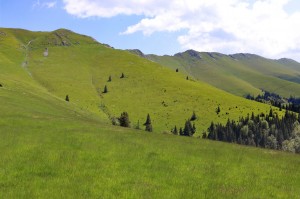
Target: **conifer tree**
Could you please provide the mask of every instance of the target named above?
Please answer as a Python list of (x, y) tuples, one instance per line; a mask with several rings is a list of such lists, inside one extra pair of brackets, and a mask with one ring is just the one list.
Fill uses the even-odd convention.
[(185, 122), (185, 126), (183, 130), (184, 136), (192, 136), (194, 134), (193, 129), (193, 127), (190, 120), (188, 120)]
[(107, 93), (108, 91), (107, 86), (105, 85), (103, 93)]
[(121, 78), (125, 78), (125, 76), (123, 72), (120, 77)]
[(269, 117), (273, 117), (273, 112), (272, 108), (270, 108), (269, 115)]
[(120, 126), (125, 127), (130, 127), (130, 125), (129, 116), (127, 112), (124, 112), (120, 114), (122, 115), (118, 118)]
[(184, 135), (182, 127), (180, 127), (179, 134), (179, 135), (183, 136)]
[(282, 111), (282, 104), (280, 102), (279, 106), (279, 110)]
[(193, 121), (197, 119), (197, 117), (195, 113), (195, 112), (194, 110), (190, 120)]
[(112, 81), (111, 74), (108, 79), (108, 82), (111, 82)]
[(216, 110), (216, 113), (219, 114), (221, 110), (220, 111), (220, 106), (218, 106)]
[(189, 77), (187, 75), (186, 80), (189, 80)]
[(146, 122), (144, 123), (145, 127), (145, 131), (153, 132), (152, 131), (152, 125), (149, 113), (147, 116)]
[(177, 68), (176, 71), (177, 72), (180, 70)]
[(175, 126), (172, 132), (174, 135), (178, 135), (178, 131), (176, 125)]
[(66, 94), (65, 101), (69, 102), (69, 96), (67, 95)]
[(208, 138), (214, 140), (215, 139), (215, 135), (216, 134), (215, 130), (216, 132), (215, 125), (212, 121), (211, 124), (209, 128), (208, 129)]
[(253, 111), (251, 115), (251, 119), (253, 122), (255, 118), (254, 113)]

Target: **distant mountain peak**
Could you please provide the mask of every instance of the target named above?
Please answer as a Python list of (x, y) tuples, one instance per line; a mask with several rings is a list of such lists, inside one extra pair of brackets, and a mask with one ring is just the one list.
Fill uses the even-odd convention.
[(186, 54), (191, 57), (198, 59), (201, 59), (201, 56), (199, 52), (191, 49), (190, 50), (186, 50), (186, 51), (181, 53), (177, 53), (173, 56), (177, 57), (181, 57)]
[(58, 28), (60, 29), (57, 29), (53, 31), (50, 32), (54, 33), (65, 34), (69, 34), (73, 33), (74, 34), (79, 34), (77, 33), (76, 33), (70, 30), (62, 28)]
[(276, 61), (278, 61), (284, 63), (298, 63), (298, 62), (292, 59), (288, 58), (281, 58)]

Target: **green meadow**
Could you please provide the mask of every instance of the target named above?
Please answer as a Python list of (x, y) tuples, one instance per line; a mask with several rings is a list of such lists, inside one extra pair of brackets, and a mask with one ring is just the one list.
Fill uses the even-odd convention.
[[(224, 122), (229, 118), (236, 119), (251, 112), (260, 113), (269, 111), (270, 106), (246, 100), (216, 88), (204, 82), (192, 78), (186, 81), (185, 74), (179, 73), (125, 51), (116, 50), (96, 42), (90, 38), (64, 30), (53, 32), (33, 32), (11, 29), (0, 29), (6, 36), (0, 35), (0, 82), (3, 86), (0, 91), (0, 198), (297, 198), (300, 194), (300, 160), (299, 155), (269, 150), (211, 141), (198, 138), (209, 125), (211, 121)], [(180, 126), (191, 116), (194, 110), (199, 117), (196, 121), (197, 135), (193, 138), (170, 135), (170, 131), (175, 125)], [(124, 128), (111, 125), (110, 117), (118, 117), (122, 111), (128, 111), (132, 128)], [(133, 128), (139, 120), (142, 127), (148, 112), (151, 116), (154, 132), (150, 133)], [(49, 56), (43, 57), (44, 48), (48, 48)], [(219, 104), (221, 110), (220, 114), (216, 114), (215, 110)], [(106, 84), (108, 88), (108, 93), (102, 93)], [(64, 101), (67, 94), (70, 98), (70, 102)], [(280, 111), (273, 107), (274, 111), (281, 115)], [(121, 73), (125, 73), (125, 78), (120, 78)], [(62, 41), (69, 45), (61, 46)], [(107, 81), (110, 75), (113, 81)]]

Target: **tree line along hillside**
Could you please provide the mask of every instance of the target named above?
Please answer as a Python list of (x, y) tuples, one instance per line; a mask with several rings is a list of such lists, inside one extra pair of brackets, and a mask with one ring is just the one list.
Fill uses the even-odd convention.
[(240, 144), (245, 145), (254, 146), (264, 148), (287, 151), (296, 153), (300, 153), (300, 115), (290, 111), (286, 110), (285, 115), (281, 118), (270, 109), (269, 114), (252, 115), (245, 117), (241, 117), (238, 122), (228, 120), (225, 125), (219, 123), (215, 124), (213, 121), (208, 129), (208, 134), (203, 133), (203, 138), (208, 138), (208, 139)]

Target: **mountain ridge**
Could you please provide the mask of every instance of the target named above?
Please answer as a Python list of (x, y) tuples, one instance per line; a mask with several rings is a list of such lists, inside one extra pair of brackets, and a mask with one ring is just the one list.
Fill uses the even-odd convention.
[(251, 53), (241, 53), (243, 52), (238, 53), (226, 54), (218, 52), (212, 51), (198, 51), (193, 49), (189, 49), (181, 52), (178, 52), (172, 55), (157, 55), (153, 53), (147, 54), (145, 54), (142, 50), (138, 49), (125, 49), (129, 52), (133, 52), (131, 53), (139, 55), (142, 57), (153, 56), (153, 55), (158, 56), (168, 56), (173, 57), (180, 56), (183, 54), (187, 53), (191, 55), (192, 56), (196, 56), (199, 54), (204, 54), (204, 53), (212, 55), (216, 55), (220, 57), (225, 56), (230, 57), (234, 59), (236, 59), (236, 57), (241, 57), (250, 58), (257, 57), (280, 62), (290, 62), (300, 64), (299, 62), (293, 59), (286, 57), (282, 57), (277, 59), (267, 58), (263, 56), (257, 54)]
[(293, 95), (300, 96), (300, 63), (294, 60), (287, 58), (273, 59), (265, 58), (259, 55), (248, 53), (225, 54), (214, 52), (199, 52), (192, 49), (172, 55), (166, 55), (160, 56), (152, 54), (147, 55), (139, 51), (139, 53), (131, 52), (155, 62), (161, 64), (174, 70), (178, 68), (182, 72), (187, 75), (191, 76), (198, 80), (204, 81), (216, 87), (236, 95), (243, 96), (248, 94), (257, 95), (263, 90), (274, 92), (286, 97)]

